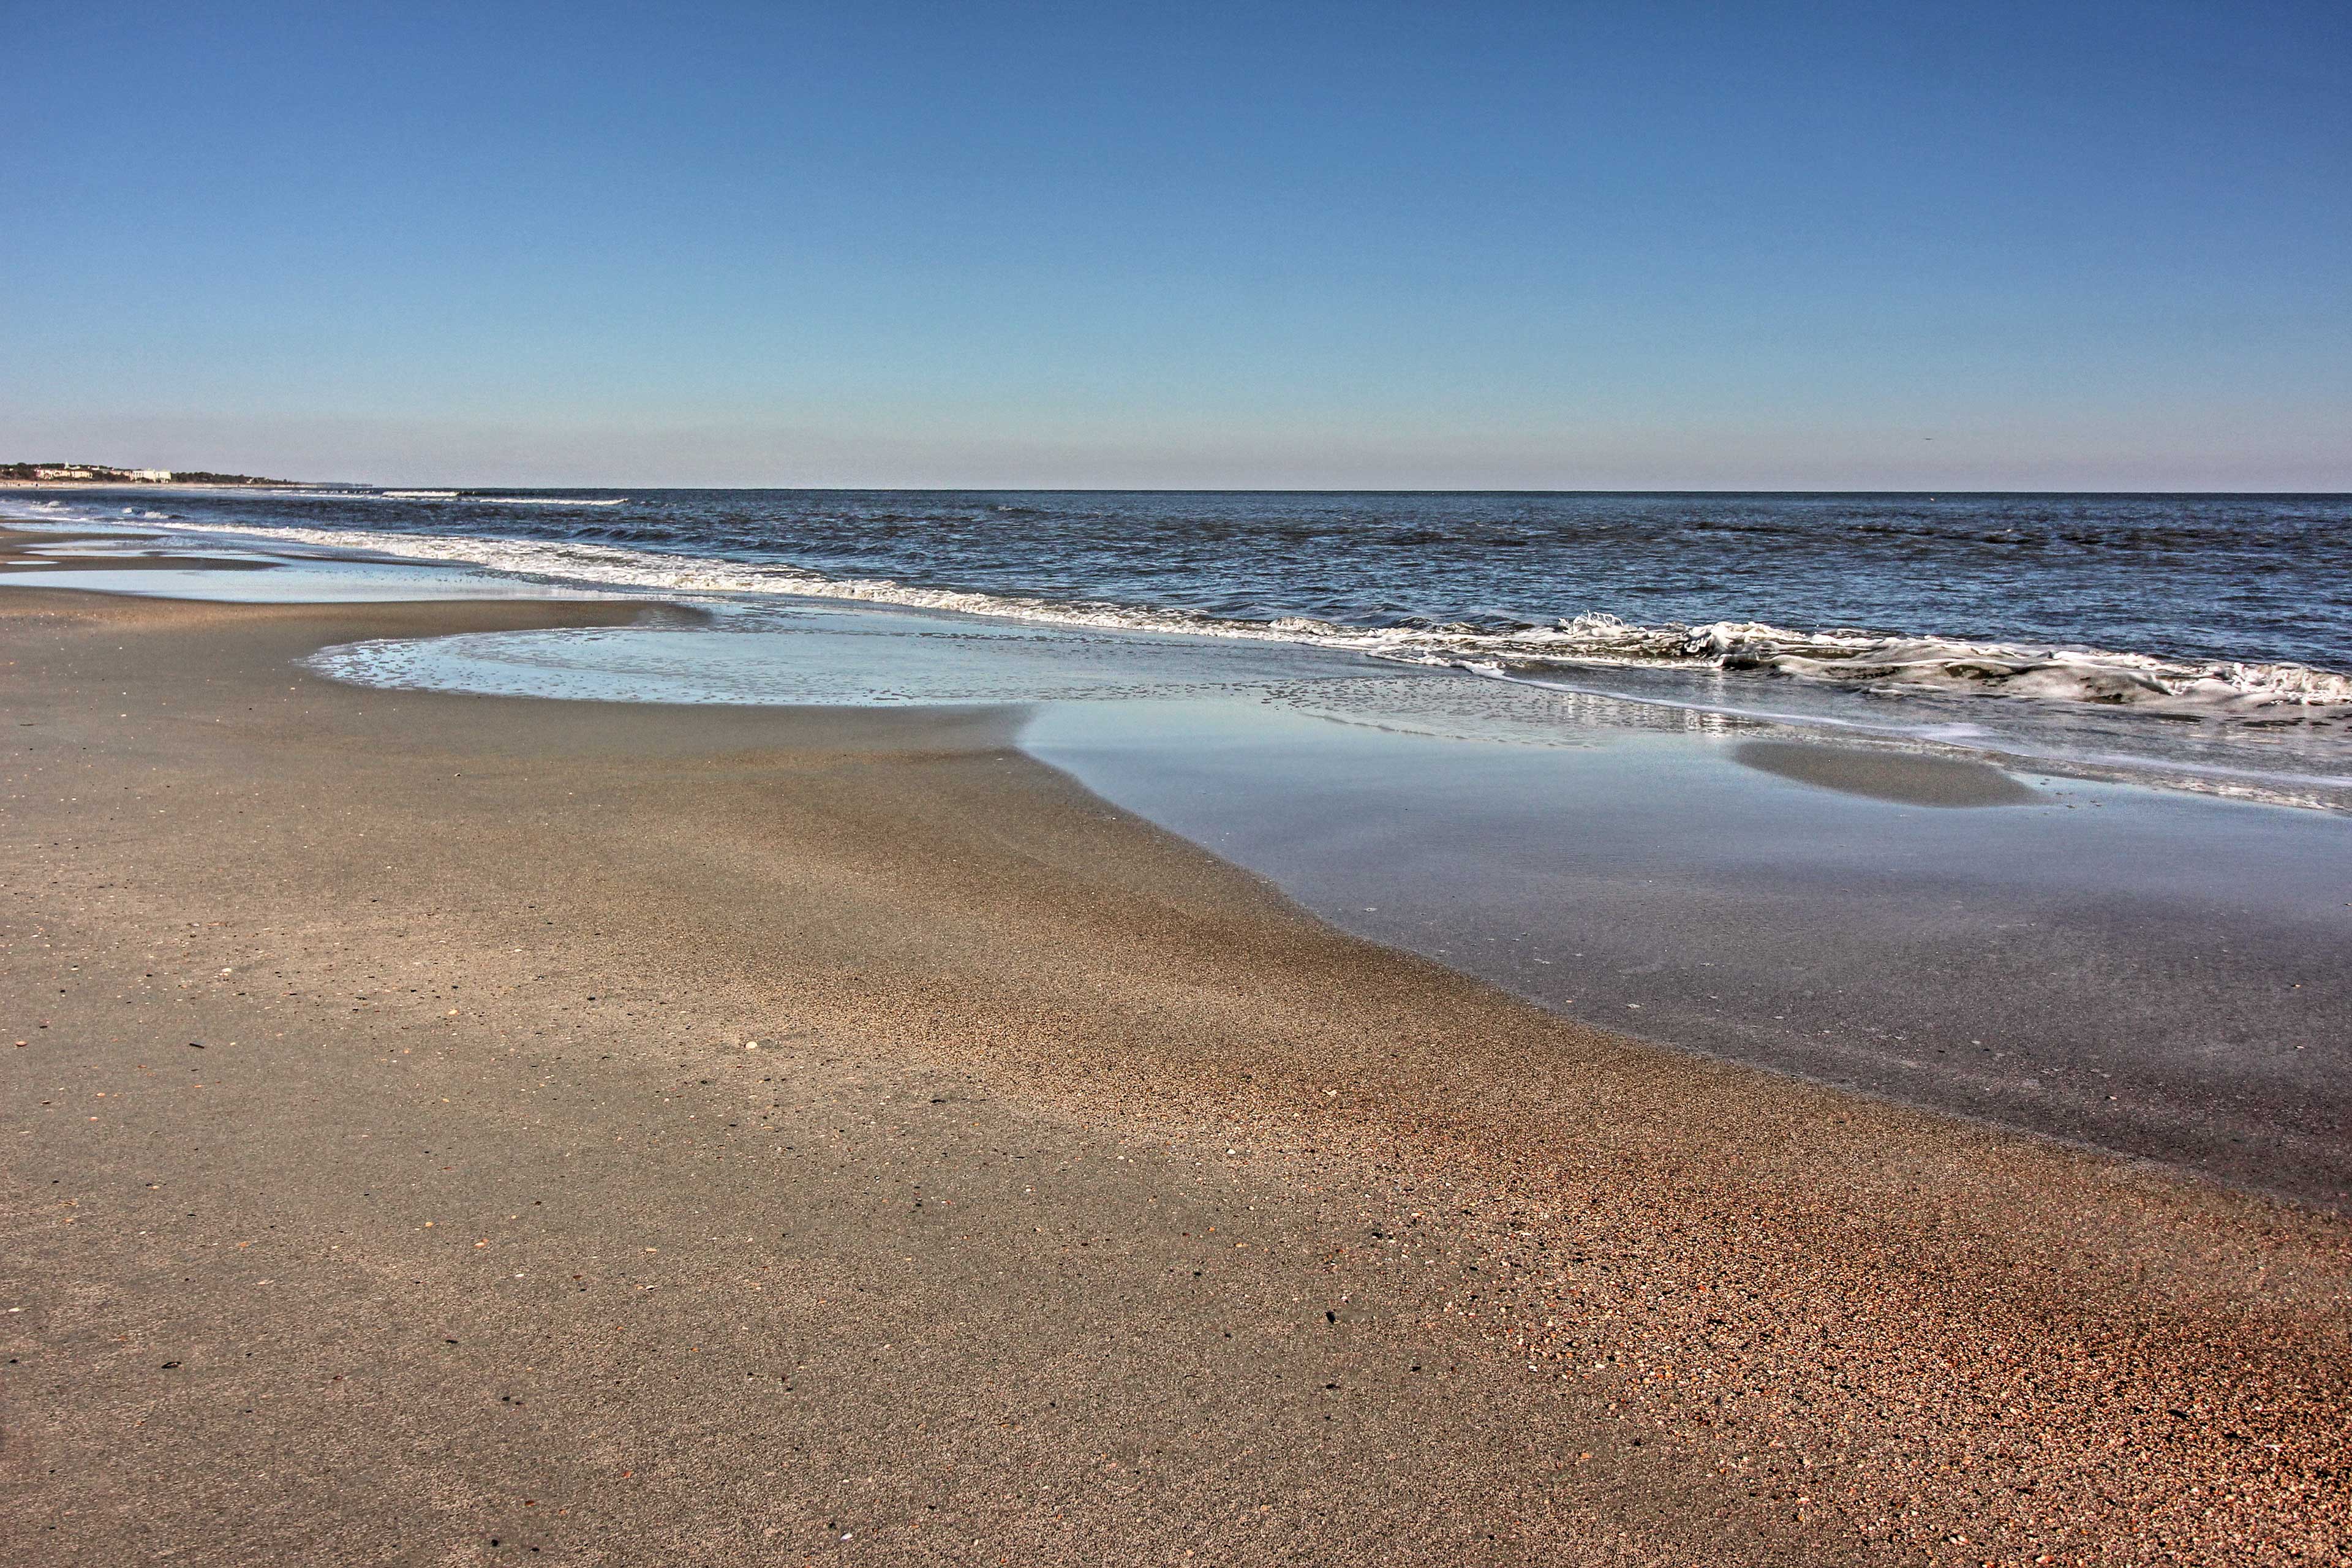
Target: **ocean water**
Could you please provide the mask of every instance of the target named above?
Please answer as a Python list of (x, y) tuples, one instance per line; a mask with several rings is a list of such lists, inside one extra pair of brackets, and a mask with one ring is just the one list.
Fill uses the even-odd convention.
[[(1286, 642), (1580, 697), (1847, 732), (1889, 744), (1976, 752), (2008, 764), (2342, 810), (2352, 806), (2352, 497), (2306, 496), (1153, 493), (719, 490), (507, 491), (320, 489), (257, 492), (52, 492), (0, 500), (0, 512), (63, 524), (229, 531), (268, 544), (471, 564), (541, 582), (705, 596), (737, 606), (785, 597), (857, 600), (1067, 626), (1176, 635), (1164, 657), (1181, 661), (1185, 638)], [(1490, 726), (1538, 740), (1559, 705), (1496, 698)], [(1423, 720), (1403, 686), (1401, 721)]]

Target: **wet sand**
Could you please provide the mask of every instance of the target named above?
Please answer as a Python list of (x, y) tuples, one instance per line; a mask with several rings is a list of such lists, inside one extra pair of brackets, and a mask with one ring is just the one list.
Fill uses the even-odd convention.
[(1706, 1563), (2325, 1560), (2348, 1530), (2347, 1227), (2310, 1210), (1654, 1047), (1574, 1024), (1311, 921), (1265, 885), (1111, 807), (1011, 747), (1017, 710), (691, 710), (357, 690), (292, 668), (312, 647), (362, 637), (606, 622), (638, 607), (557, 603), (255, 606), (110, 599), (26, 586), (0, 591), (0, 679), (5, 681), (6, 1316), (0, 1318), (0, 1552), (11, 1561), (590, 1561)]
[[(1115, 803), (1271, 879), (1312, 912), (1364, 938), (1424, 954), (1569, 1017), (1922, 1108), (2148, 1159), (2324, 1208), (2352, 1214), (2352, 835), (2339, 816), (2036, 776), (2021, 804), (1949, 809), (1958, 782), (1975, 797), (1977, 763), (1804, 742), (1784, 747), (1821, 755), (1771, 773), (1754, 767), (1750, 739), (1563, 730), (1580, 743), (1534, 747), (1387, 733), (1256, 709), (1097, 704), (1047, 708), (1024, 730), (1023, 747)], [(1873, 795), (1823, 784), (1822, 775), (1870, 783)], [(1933, 791), (1882, 787), (1905, 774)]]
[(2038, 797), (2032, 789), (1989, 763), (1855, 748), (1784, 742), (1753, 741), (1741, 743), (1734, 752), (1738, 763), (1769, 774), (1832, 790), (1890, 803), (1950, 808), (1967, 808), (2033, 803)]

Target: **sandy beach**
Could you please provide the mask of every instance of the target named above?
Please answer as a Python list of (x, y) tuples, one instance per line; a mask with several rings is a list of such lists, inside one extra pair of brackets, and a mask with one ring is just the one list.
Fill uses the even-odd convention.
[(303, 654), (361, 638), (615, 622), (643, 606), (581, 602), (228, 605), (57, 592), (31, 578), (0, 595), (0, 688), (5, 690), (6, 1248), (0, 1268), (0, 1553), (12, 1562), (1202, 1562), (1630, 1563), (2324, 1562), (2352, 1540), (2352, 1231), (2311, 1209), (1603, 1034), (1314, 921), (1261, 882), (1108, 805), (1011, 746), (1014, 710), (687, 708), (360, 690), (299, 670)]

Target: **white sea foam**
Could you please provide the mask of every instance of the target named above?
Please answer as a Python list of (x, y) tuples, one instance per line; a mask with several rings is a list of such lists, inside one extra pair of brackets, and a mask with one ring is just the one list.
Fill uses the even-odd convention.
[(373, 492), (314, 492), (336, 495), (337, 499), (409, 500), (446, 500), (478, 504), (548, 507), (551, 508), (611, 507), (627, 503), (628, 497), (595, 498), (569, 498), (565, 497), (475, 495), (457, 490), (410, 490), (390, 489)]
[(2096, 704), (2175, 716), (2215, 716), (2270, 720), (2352, 715), (2352, 676), (2290, 663), (2179, 659), (2085, 647), (1890, 635), (1861, 630), (1795, 631), (1761, 623), (1723, 621), (1699, 626), (1636, 626), (1605, 615), (1588, 615), (1548, 627), (1481, 637), (1473, 632), (1460, 647), (1431, 649), (1446, 661), (1510, 672), (1549, 664), (1679, 666), (1769, 673), (1855, 688), (1982, 695)]
[(471, 503), (488, 504), (559, 507), (608, 507), (625, 504), (629, 498), (583, 498), (488, 496), (469, 495), (461, 498)]

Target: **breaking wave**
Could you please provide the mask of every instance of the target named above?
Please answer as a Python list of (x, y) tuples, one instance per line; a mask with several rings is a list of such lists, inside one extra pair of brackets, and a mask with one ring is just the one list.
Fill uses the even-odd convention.
[(405, 501), (447, 501), (478, 505), (524, 506), (553, 508), (606, 508), (626, 504), (627, 497), (588, 498), (584, 497), (485, 495), (450, 489), (385, 489), (377, 491), (332, 492), (303, 492), (329, 499), (374, 500)]
[(625, 504), (628, 498), (577, 498), (534, 496), (495, 496), (466, 495), (458, 498), (467, 502), (478, 504), (558, 507), (610, 507)]
[(1654, 665), (1755, 672), (1863, 689), (1963, 693), (2136, 709), (2152, 713), (2273, 721), (2352, 717), (2352, 676), (2290, 663), (2179, 659), (2095, 648), (1887, 634), (1858, 629), (1796, 630), (1752, 621), (1649, 626), (1600, 614), (1497, 636), (1470, 633), (1456, 640), (1433, 632), (1426, 658), (1514, 673), (1557, 665)]

